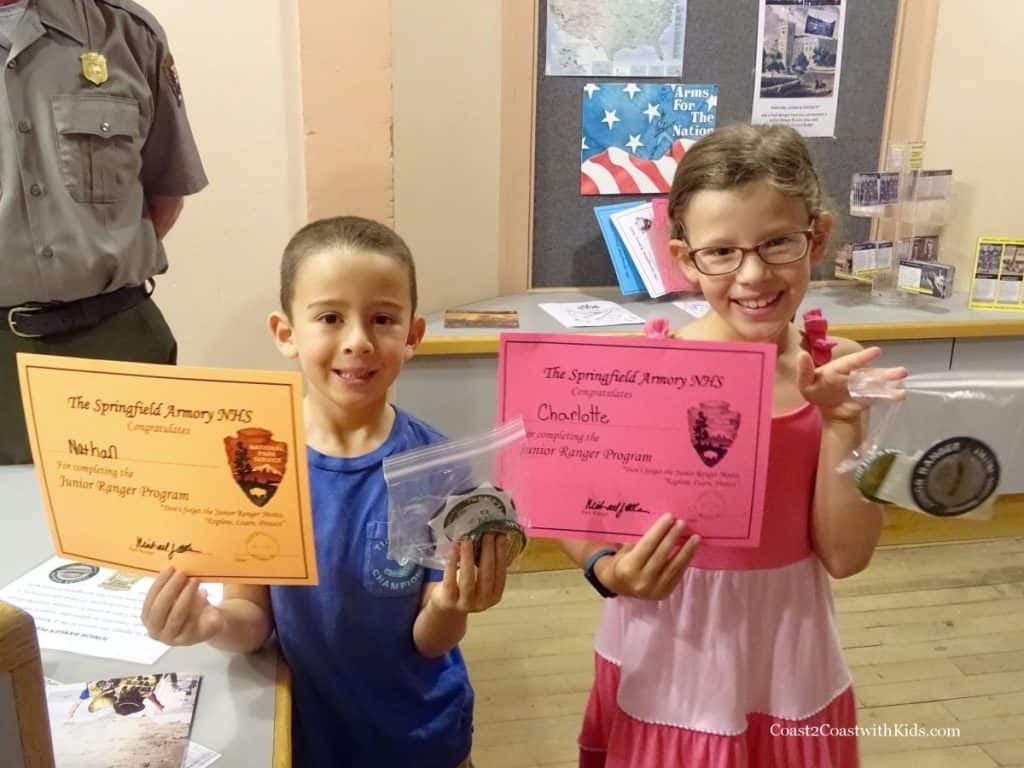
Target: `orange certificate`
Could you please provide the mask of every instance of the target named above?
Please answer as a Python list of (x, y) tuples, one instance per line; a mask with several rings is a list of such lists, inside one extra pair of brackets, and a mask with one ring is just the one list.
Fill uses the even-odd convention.
[(271, 584), (317, 584), (317, 574), (303, 432), (301, 376), (294, 373), (195, 368), (88, 360), (68, 357), (18, 354), (18, 371), (33, 456), (56, 552), (59, 556), (97, 565), (152, 574), (170, 565), (207, 581)]

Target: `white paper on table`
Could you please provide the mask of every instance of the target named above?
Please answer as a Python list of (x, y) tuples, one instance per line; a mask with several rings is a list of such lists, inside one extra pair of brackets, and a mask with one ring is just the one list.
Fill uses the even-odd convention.
[(699, 319), (705, 316), (710, 310), (710, 305), (708, 301), (702, 300), (691, 299), (689, 300), (682, 300), (673, 302), (674, 306), (678, 307), (692, 316)]
[(652, 247), (649, 233), (654, 223), (653, 205), (649, 201), (613, 214), (610, 218), (626, 247), (628, 253), (635, 266), (648, 293), (653, 298), (657, 298), (667, 293), (663, 279), (658, 269), (657, 260)]
[(190, 741), (183, 766), (183, 768), (206, 768), (221, 758), (221, 754), (205, 747), (193, 741)]
[[(153, 579), (54, 557), (46, 561), (15, 581), (0, 589), (0, 599), (24, 610), (34, 618), (41, 648), (145, 664), (154, 664), (169, 647), (149, 638), (141, 621), (141, 608)], [(221, 600), (222, 586), (205, 585), (212, 603)]]
[(596, 327), (639, 324), (643, 324), (644, 320), (636, 314), (613, 302), (601, 300), (582, 302), (556, 303), (540, 303), (539, 307), (557, 320), (565, 327)]

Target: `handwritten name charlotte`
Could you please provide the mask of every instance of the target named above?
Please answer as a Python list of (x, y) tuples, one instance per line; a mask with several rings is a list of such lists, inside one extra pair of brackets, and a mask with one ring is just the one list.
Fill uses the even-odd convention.
[[(634, 394), (628, 389), (646, 387), (665, 388), (679, 391), (688, 388), (721, 389), (724, 385), (724, 376), (713, 374), (664, 375), (638, 369), (588, 370), (575, 369), (566, 370), (557, 365), (543, 368), (544, 379), (562, 381), (574, 385), (570, 391), (571, 396), (591, 399), (603, 397), (630, 399)], [(584, 404), (578, 402), (566, 407), (545, 401), (539, 404), (536, 411), (536, 419), (541, 422), (553, 422), (586, 425), (612, 425), (612, 419), (602, 407), (595, 403)]]

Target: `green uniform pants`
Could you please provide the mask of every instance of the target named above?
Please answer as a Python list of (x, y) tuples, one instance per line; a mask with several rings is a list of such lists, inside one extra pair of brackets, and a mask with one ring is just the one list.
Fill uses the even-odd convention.
[(0, 410), (0, 465), (31, 463), (31, 456), (22, 405), (15, 357), (17, 352), (58, 355), (86, 358), (167, 364), (175, 364), (177, 355), (176, 342), (160, 311), (151, 299), (146, 299), (135, 306), (107, 318), (98, 325), (85, 330), (37, 339), (25, 339), (11, 333), (4, 318), (0, 318)]

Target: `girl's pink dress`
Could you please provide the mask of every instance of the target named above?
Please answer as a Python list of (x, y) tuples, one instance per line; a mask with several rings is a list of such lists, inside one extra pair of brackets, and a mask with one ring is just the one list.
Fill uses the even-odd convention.
[(721, 548), (702, 544), (674, 594), (659, 602), (625, 598), (607, 599), (595, 642), (595, 679), (579, 740), (580, 768), (856, 768), (855, 707), (850, 674), (842, 655), (828, 575), (812, 550), (810, 518), (821, 433), (820, 414), (807, 403), (796, 411), (773, 418), (764, 521), (760, 545), (755, 549)]

